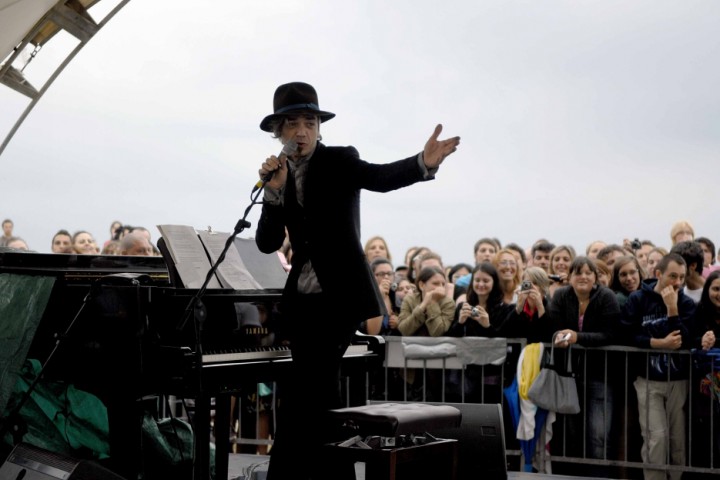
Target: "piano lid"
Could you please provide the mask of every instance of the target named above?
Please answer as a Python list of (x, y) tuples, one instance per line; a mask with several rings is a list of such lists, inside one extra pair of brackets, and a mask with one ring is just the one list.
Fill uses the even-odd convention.
[(0, 273), (37, 274), (63, 276), (67, 279), (97, 278), (114, 273), (142, 273), (147, 274), (160, 283), (168, 284), (168, 276), (167, 267), (162, 257), (103, 255), (54, 254), (11, 251), (0, 251)]

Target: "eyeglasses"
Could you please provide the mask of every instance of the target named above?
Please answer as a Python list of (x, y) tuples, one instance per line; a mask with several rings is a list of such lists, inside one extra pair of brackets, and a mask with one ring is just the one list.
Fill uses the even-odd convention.
[(516, 267), (517, 265), (517, 263), (513, 261), (508, 260), (504, 260), (499, 262), (499, 265), (504, 266), (509, 266)]
[(373, 274), (377, 277), (391, 277), (395, 274), (392, 272), (376, 272)]

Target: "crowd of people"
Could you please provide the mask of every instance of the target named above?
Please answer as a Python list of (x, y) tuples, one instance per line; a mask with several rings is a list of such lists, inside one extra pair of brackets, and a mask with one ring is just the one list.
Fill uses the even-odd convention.
[[(53, 235), (50, 244), (52, 253), (77, 254), (149, 256), (157, 256), (161, 254), (152, 241), (152, 237), (150, 232), (146, 227), (125, 225), (118, 221), (113, 221), (110, 228), (110, 236), (101, 247), (96, 241), (92, 234), (84, 230), (79, 230), (71, 234), (67, 229), (61, 229)], [(32, 251), (25, 240), (18, 236), (14, 235), (14, 223), (10, 218), (2, 221), (2, 229), (3, 233), (0, 237), (0, 247), (23, 251)]]
[[(606, 351), (591, 348), (618, 345), (659, 350), (630, 364), (630, 373), (637, 401), (637, 414), (630, 416), (638, 420), (643, 443), (640, 454), (644, 464), (687, 465), (686, 413), (691, 375), (687, 356), (671, 353), (680, 349), (706, 351), (715, 348), (720, 329), (720, 272), (714, 243), (706, 237), (696, 237), (693, 228), (686, 220), (671, 226), (671, 247), (668, 251), (650, 241), (626, 240), (621, 244), (591, 243), (580, 256), (571, 245), (555, 245), (545, 238), (537, 241), (527, 251), (513, 243), (502, 245), (496, 238), (482, 238), (474, 244), (474, 264), (443, 265), (440, 255), (425, 246), (408, 249), (399, 268), (392, 269), (390, 249), (382, 237), (372, 237), (364, 248), (388, 312), (383, 317), (368, 319), (363, 328), (369, 334), (416, 336), (467, 336), (523, 338), (530, 342), (553, 342), (560, 350), (575, 344), (588, 348), (583, 355), (573, 356), (581, 393), (587, 396), (587, 427), (571, 419), (568, 427), (587, 439), (587, 458), (617, 458), (617, 410), (623, 408), (618, 377), (607, 374), (620, 366)], [(679, 479), (682, 472), (645, 468), (645, 479)], [(720, 434), (714, 421), (715, 455), (719, 456)], [(608, 473), (599, 466), (596, 470), (598, 477)]]
[[(643, 444), (641, 452), (643, 463), (664, 464), (667, 455), (673, 465), (686, 464), (686, 417), (689, 375), (687, 357), (669, 353), (683, 348), (707, 351), (714, 348), (720, 332), (720, 265), (716, 261), (717, 248), (709, 238), (696, 236), (691, 224), (682, 220), (671, 227), (669, 250), (648, 241), (624, 240), (621, 245), (592, 241), (580, 256), (572, 245), (556, 245), (542, 238), (526, 250), (513, 242), (503, 245), (493, 237), (480, 238), (474, 245), (472, 262), (445, 266), (439, 254), (423, 246), (409, 248), (396, 267), (385, 238), (375, 235), (365, 243), (365, 254), (386, 309), (385, 315), (367, 319), (361, 329), (368, 334), (416, 336), (467, 336), (525, 338), (529, 342), (553, 342), (560, 349), (576, 344), (586, 347), (625, 345), (661, 351), (648, 357), (648, 361), (635, 364), (632, 372)], [(582, 430), (588, 443), (588, 457), (601, 458), (617, 449), (612, 431), (618, 405), (618, 383), (607, 377), (608, 361), (603, 352), (588, 350), (574, 370), (585, 372), (581, 380), (588, 403), (587, 427)], [(59, 230), (51, 239), (53, 253), (144, 255), (159, 255), (147, 229), (112, 222), (109, 239), (100, 247), (89, 232)], [(0, 247), (29, 250), (27, 244), (13, 233), (14, 223), (7, 218), (2, 224)], [(646, 469), (645, 479), (679, 478), (680, 472)], [(279, 253), (289, 263), (293, 252), (286, 241)]]

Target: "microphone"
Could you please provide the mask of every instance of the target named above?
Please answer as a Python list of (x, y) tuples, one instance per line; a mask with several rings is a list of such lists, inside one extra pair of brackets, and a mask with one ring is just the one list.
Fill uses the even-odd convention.
[[(298, 146), (296, 142), (292, 140), (288, 140), (284, 145), (278, 157), (279, 158), (283, 156), (288, 156), (292, 154), (296, 151)], [(276, 170), (274, 170), (266, 174), (262, 179), (257, 182), (252, 191), (253, 193), (264, 186), (268, 182), (271, 180)]]

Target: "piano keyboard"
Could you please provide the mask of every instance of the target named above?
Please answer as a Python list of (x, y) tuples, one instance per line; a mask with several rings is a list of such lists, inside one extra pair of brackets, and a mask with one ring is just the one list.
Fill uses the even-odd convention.
[(245, 349), (241, 351), (226, 351), (203, 354), (203, 364), (218, 363), (223, 363), (237, 361), (247, 361), (291, 357), (289, 347), (272, 347), (257, 347)]
[[(203, 354), (203, 364), (226, 363), (241, 361), (270, 360), (274, 359), (291, 358), (291, 353), (289, 347), (279, 346), (272, 346), (270, 347), (256, 347), (244, 349), (241, 351), (226, 351)], [(345, 352), (344, 357), (369, 354), (371, 351), (367, 344), (350, 344)]]

